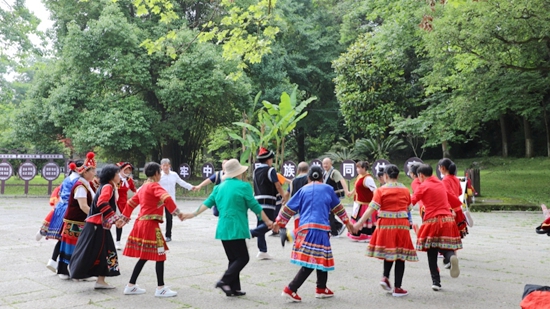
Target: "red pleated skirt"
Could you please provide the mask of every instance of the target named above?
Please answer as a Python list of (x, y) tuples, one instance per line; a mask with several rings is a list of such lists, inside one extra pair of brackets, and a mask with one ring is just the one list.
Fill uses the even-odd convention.
[(379, 218), (377, 227), (373, 234), (367, 249), (367, 256), (373, 257), (390, 261), (400, 260), (413, 262), (418, 261), (418, 258), (411, 239), (410, 232), (410, 224), (408, 218)]
[(159, 225), (159, 222), (155, 220), (141, 220), (137, 219), (135, 223), (126, 243), (123, 255), (146, 260), (159, 261), (165, 261), (166, 257), (165, 253), (169, 250)]
[(417, 238), (416, 250), (421, 251), (426, 251), (432, 248), (437, 248), (447, 250), (457, 250), (462, 248), (461, 236), (454, 218), (451, 214), (447, 215), (441, 215), (425, 220), (418, 231)]

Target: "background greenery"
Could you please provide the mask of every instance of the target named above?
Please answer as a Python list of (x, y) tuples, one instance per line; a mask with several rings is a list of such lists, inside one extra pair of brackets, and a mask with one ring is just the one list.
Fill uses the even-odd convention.
[[(544, 158), (518, 159), (504, 159), (500, 157), (485, 157), (456, 160), (460, 177), (465, 169), (472, 167), (481, 168), (481, 195), (476, 197), (476, 203), (471, 210), (487, 210), (483, 207), (492, 207), (489, 209), (538, 209), (538, 205), (542, 203), (550, 204), (550, 187), (544, 184), (550, 183), (550, 161)], [(177, 198), (205, 199), (212, 190), (212, 184), (197, 192), (187, 191), (177, 185)], [(16, 177), (12, 177), (5, 184), (19, 186), (5, 186), (5, 196), (24, 196), (24, 182)], [(29, 196), (47, 196), (47, 181), (38, 176), (30, 182)], [(398, 180), (409, 187), (411, 180), (401, 173)], [(196, 185), (203, 180), (195, 176), (187, 182)], [(435, 166), (438, 162), (430, 159), (424, 162)], [(352, 205), (352, 198), (345, 198), (344, 203)], [(62, 182), (62, 176), (53, 183), (57, 185)], [(404, 162), (395, 162), (402, 169)], [(354, 184), (353, 179), (349, 183), (351, 189)], [(137, 180), (138, 185), (143, 180)], [(39, 187), (34, 185), (44, 185)]]
[(64, 153), (69, 158), (79, 158), (93, 150), (103, 162), (129, 161), (138, 166), (167, 157), (175, 167), (188, 162), (196, 176), (203, 162), (214, 162), (218, 170), (222, 159), (237, 157), (251, 165), (256, 147), (263, 146), (277, 151), (279, 157), (297, 162), (327, 156), (337, 161), (348, 159), (373, 161), (382, 157), (399, 163), (414, 155), (432, 163), (444, 156), (453, 158), (460, 167), (481, 161), (483, 184), (490, 198), (498, 187), (506, 189), (494, 197), (516, 203), (538, 203), (545, 200), (531, 170), (543, 175), (550, 152), (550, 120), (547, 112), (550, 104), (550, 1), (466, 0), (429, 1), (407, 0), (237, 0), (233, 1), (161, 0), (157, 1), (111, 0), (84, 1), (44, 0), (55, 26), (46, 33), (37, 30), (38, 21), (26, 7), (24, 0), (15, 0), (11, 5), (0, 5), (0, 152), (40, 153)]

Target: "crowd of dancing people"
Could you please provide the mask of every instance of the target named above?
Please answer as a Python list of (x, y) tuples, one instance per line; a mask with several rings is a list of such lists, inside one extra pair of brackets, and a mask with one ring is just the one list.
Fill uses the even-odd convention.
[[(443, 265), (454, 279), (460, 275), (459, 261), (456, 252), (462, 248), (462, 240), (468, 233), (465, 215), (462, 211), (462, 190), (456, 174), (456, 166), (450, 159), (439, 160), (438, 168), (444, 180), (437, 179), (431, 166), (427, 164), (412, 164), (407, 175), (412, 178), (412, 192), (399, 181), (400, 170), (394, 165), (387, 165), (376, 177), (379, 181), (378, 187), (366, 160), (356, 163), (357, 177), (353, 189), (349, 190), (341, 174), (333, 168), (330, 158), (323, 159), (322, 166), (309, 166), (305, 161), (298, 164), (297, 176), (291, 181), (286, 180), (273, 168), (274, 152), (261, 147), (256, 158), (259, 163), (253, 171), (252, 185), (246, 180), (248, 166), (244, 166), (236, 159), (224, 160), (220, 171), (196, 186), (183, 181), (171, 168), (170, 159), (147, 163), (142, 171), (148, 179), (137, 189), (131, 176), (135, 168), (128, 162), (105, 165), (96, 176), (96, 162), (94, 153), (88, 153), (85, 159), (69, 163), (70, 173), (53, 193), (49, 204), (53, 207), (36, 235), (37, 241), (43, 237), (58, 241), (46, 266), (63, 280), (95, 281), (94, 289), (115, 289), (105, 278), (120, 275), (118, 253), (138, 259), (123, 293), (127, 295), (145, 294), (146, 290), (138, 286), (137, 281), (146, 261), (154, 261), (157, 280), (156, 297), (172, 297), (178, 295), (164, 283), (164, 264), (170, 241), (173, 215), (183, 221), (191, 219), (211, 208), (218, 218), (215, 238), (221, 241), (229, 263), (227, 269), (215, 286), (227, 296), (236, 297), (246, 295), (241, 286), (240, 273), (250, 260), (247, 238), (257, 239), (258, 259), (270, 259), (266, 239), (266, 233), (280, 234), (283, 246), (292, 241), (291, 263), (300, 267), (295, 277), (283, 288), (282, 295), (294, 303), (302, 301), (297, 291), (314, 270), (317, 277), (315, 298), (334, 297), (334, 292), (327, 287), (328, 273), (336, 268), (329, 239), (340, 236), (346, 229), (348, 238), (354, 241), (367, 243), (366, 256), (383, 260), (383, 270), (379, 285), (396, 298), (409, 295), (403, 287), (405, 262), (418, 262), (417, 252), (426, 251), (433, 290), (438, 291), (442, 288), (437, 256), (443, 256)], [(215, 184), (214, 189), (205, 201), (192, 213), (184, 213), (176, 205), (176, 184), (189, 190), (200, 190), (204, 185)], [(124, 247), (121, 243), (123, 227), (129, 223), (133, 212), (140, 205)], [(352, 212), (348, 215), (341, 200), (346, 196), (354, 198)], [(412, 222), (411, 210), (416, 205), (420, 212), (421, 224)], [(248, 213), (250, 209), (257, 217), (257, 226), (249, 228)], [(411, 238), (411, 228), (416, 234), (416, 245)], [(293, 220), (294, 230), (287, 229), (286, 225)], [(395, 264), (393, 283), (389, 274)], [(114, 239), (110, 231), (114, 225), (116, 234)], [(162, 222), (166, 222), (164, 234), (161, 228)], [(285, 182), (289, 184), (287, 190), (282, 189)], [(129, 198), (129, 190), (134, 194)]]

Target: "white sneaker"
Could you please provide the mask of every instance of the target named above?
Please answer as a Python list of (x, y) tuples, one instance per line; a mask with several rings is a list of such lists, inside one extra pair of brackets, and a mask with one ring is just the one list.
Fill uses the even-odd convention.
[(57, 267), (58, 263), (52, 259), (49, 259), (46, 266), (48, 269), (55, 273), (57, 272)]
[(115, 245), (116, 250), (120, 250), (118, 251), (122, 250), (122, 246), (120, 242), (121, 241), (117, 241), (116, 240)]
[(58, 277), (63, 280), (68, 280), (69, 278), (69, 276), (65, 274), (58, 274)]
[(165, 286), (161, 289), (159, 289), (157, 288), (155, 292), (155, 297), (173, 297), (177, 295), (177, 292), (175, 291), (169, 290), (171, 289), (167, 286)]
[(123, 294), (128, 295), (136, 295), (143, 294), (147, 291), (145, 289), (139, 288), (139, 286), (138, 285), (130, 286), (126, 285)]
[(452, 255), (454, 256), (451, 256), (450, 261), (451, 266), (450, 269), (450, 274), (451, 278), (457, 278), (459, 275), (460, 274), (459, 263), (458, 259), (456, 255)]
[(256, 257), (261, 260), (268, 260), (273, 258), (266, 252), (260, 252), (262, 251), (258, 252), (257, 256)]
[(41, 232), (43, 231), (39, 230), (36, 234), (35, 236), (35, 240), (38, 241), (40, 241), (41, 240), (43, 236)]

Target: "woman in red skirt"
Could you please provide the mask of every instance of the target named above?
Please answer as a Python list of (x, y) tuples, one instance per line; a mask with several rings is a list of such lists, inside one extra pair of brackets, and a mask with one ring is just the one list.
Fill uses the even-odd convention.
[[(132, 164), (128, 162), (121, 162), (116, 165), (120, 168), (119, 177), (120, 175), (120, 182), (118, 188), (118, 199), (117, 204), (119, 212), (116, 213), (123, 213), (127, 203), (128, 199), (128, 191), (136, 192), (136, 188), (132, 178), (130, 176), (134, 169)], [(122, 248), (121, 244), (122, 228), (116, 228), (116, 239), (115, 246), (117, 250), (121, 250)]]
[(415, 191), (411, 199), (412, 205), (422, 200), (425, 208), (424, 221), (418, 232), (416, 248), (419, 251), (426, 251), (428, 256), (428, 260), (432, 281), (432, 290), (439, 291), (441, 287), (439, 270), (437, 264), (438, 251), (442, 254), (446, 260), (450, 261), (450, 276), (454, 278), (458, 277), (460, 273), (458, 261), (455, 250), (462, 249), (461, 237), (450, 209), (449, 199), (454, 197), (447, 194), (445, 187), (433, 174), (433, 170), (431, 166), (423, 163), (417, 170), (418, 177), (421, 184)]
[[(348, 196), (354, 195), (354, 204), (351, 219), (352, 224), (355, 224), (360, 217), (366, 212), (369, 204), (373, 197), (373, 193), (377, 188), (373, 178), (368, 171), (370, 169), (368, 161), (360, 161), (356, 164), (356, 168), (358, 175), (355, 184), (354, 189)], [(376, 227), (377, 212), (375, 210), (370, 218), (369, 217), (359, 230), (357, 234), (347, 233), (347, 237), (355, 241), (369, 241)]]
[(171, 290), (164, 283), (164, 263), (168, 247), (159, 226), (163, 221), (164, 208), (166, 207), (170, 213), (176, 215), (182, 220), (183, 216), (170, 196), (159, 184), (161, 170), (160, 165), (154, 162), (149, 162), (144, 169), (145, 174), (148, 178), (146, 182), (128, 202), (120, 219), (116, 225), (119, 229), (129, 221), (133, 210), (140, 204), (140, 212), (136, 221), (129, 235), (123, 254), (126, 256), (139, 258), (128, 284), (125, 288), (124, 294), (128, 295), (145, 294), (145, 289), (139, 288), (136, 284), (137, 279), (143, 267), (148, 260), (155, 261), (158, 287), (155, 292), (155, 297), (172, 297), (177, 295), (177, 292)]
[[(354, 228), (360, 228), (365, 221), (369, 218), (374, 211), (378, 211), (378, 228), (375, 230), (367, 250), (367, 256), (378, 258), (384, 260), (384, 271), (380, 284), (384, 290), (392, 292), (392, 296), (399, 297), (408, 295), (407, 291), (401, 288), (405, 265), (405, 261), (414, 262), (419, 261), (410, 237), (408, 213), (411, 207), (410, 194), (408, 188), (396, 181), (400, 170), (394, 165), (387, 165), (384, 171), (384, 179), (385, 185), (377, 189), (367, 211), (363, 215), (359, 221), (354, 225)], [(396, 263), (394, 287), (393, 292), (389, 280), (390, 272), (394, 262)]]
[[(443, 176), (442, 181), (445, 187), (448, 194), (458, 197), (462, 196), (462, 190), (459, 179), (456, 177), (456, 173), (457, 169), (453, 161), (447, 158), (442, 158), (438, 163), (438, 167), (441, 174)], [(462, 210), (462, 202), (460, 201), (459, 203), (455, 203), (455, 206), (451, 205), (453, 210), (455, 214), (455, 221), (460, 232), (462, 238), (466, 236), (468, 233), (467, 223), (466, 218)]]

